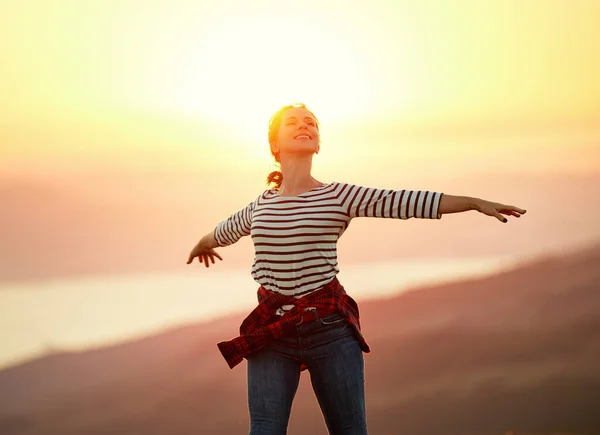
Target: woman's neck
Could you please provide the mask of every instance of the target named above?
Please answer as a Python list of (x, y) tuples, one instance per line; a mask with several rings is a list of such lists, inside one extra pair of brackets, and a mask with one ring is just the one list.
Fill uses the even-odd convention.
[(286, 158), (282, 155), (281, 164), (281, 170), (283, 174), (283, 181), (278, 193), (283, 196), (292, 196), (297, 195), (323, 184), (313, 178), (311, 174), (312, 162), (312, 155), (306, 155), (302, 156), (291, 156)]

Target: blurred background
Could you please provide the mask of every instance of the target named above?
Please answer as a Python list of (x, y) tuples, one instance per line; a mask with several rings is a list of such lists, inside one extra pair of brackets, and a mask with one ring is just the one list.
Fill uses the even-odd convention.
[[(219, 251), (224, 260), (209, 269), (184, 263), (198, 239), (264, 191), (266, 175), (274, 168), (267, 140), (268, 119), (281, 105), (303, 101), (321, 121), (322, 146), (313, 163), (313, 176), (323, 182), (340, 181), (380, 188), (432, 190), (487, 199), (527, 209), (527, 214), (506, 224), (475, 212), (446, 215), (440, 220), (356, 219), (339, 243), (340, 281), (363, 309), (362, 326), (373, 352), (366, 355), (367, 407), (371, 434), (551, 434), (600, 433), (597, 363), (600, 359), (600, 274), (600, 26), (600, 3), (595, 0), (544, 0), (489, 2), (454, 0), (343, 2), (221, 1), (105, 0), (0, 2), (0, 432), (5, 434), (146, 433), (248, 433), (244, 363), (230, 372), (215, 343), (235, 336), (242, 320), (255, 305), (257, 284), (249, 277), (254, 251), (249, 237)], [(302, 379), (290, 422), (289, 434), (327, 433), (306, 372)]]

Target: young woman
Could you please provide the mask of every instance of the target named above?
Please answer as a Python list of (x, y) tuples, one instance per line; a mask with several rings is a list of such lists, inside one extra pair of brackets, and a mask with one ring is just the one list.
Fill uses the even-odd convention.
[(207, 267), (222, 257), (213, 249), (233, 244), (243, 236), (251, 235), (256, 251), (251, 274), (259, 284), (258, 305), (241, 324), (239, 337), (217, 344), (231, 369), (247, 358), (248, 400), (250, 419), (250, 435), (285, 434), (293, 401), (302, 371), (308, 368), (314, 391), (330, 433), (334, 435), (367, 434), (364, 388), (364, 353), (371, 351), (361, 332), (358, 306), (336, 278), (338, 271), (336, 244), (352, 219), (359, 217), (440, 219), (443, 214), (475, 210), (506, 223), (506, 216), (520, 217), (526, 210), (477, 198), (426, 191), (374, 189), (340, 182), (322, 183), (311, 176), (312, 159), (320, 147), (318, 120), (303, 104), (284, 106), (270, 120), (268, 137), (272, 154), (282, 170), (272, 172), (266, 181), (275, 188), (266, 190), (244, 208), (221, 222), (198, 242), (189, 255), (188, 265), (196, 258)]

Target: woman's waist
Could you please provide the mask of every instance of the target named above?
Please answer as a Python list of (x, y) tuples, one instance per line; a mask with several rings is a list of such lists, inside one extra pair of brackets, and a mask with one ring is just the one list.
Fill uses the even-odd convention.
[(298, 254), (287, 252), (271, 252), (269, 255), (256, 252), (251, 270), (251, 273), (257, 277), (270, 278), (282, 281), (290, 280), (299, 281), (321, 274), (326, 274), (333, 270), (339, 272), (337, 257), (336, 253), (323, 252), (318, 250), (314, 251), (311, 250)]
[(317, 310), (318, 314), (330, 313), (335, 310), (340, 301), (340, 297), (345, 296), (345, 290), (335, 275), (326, 280), (318, 287), (307, 293), (300, 296), (296, 295), (284, 295), (278, 290), (271, 291), (262, 286), (259, 289), (259, 301), (263, 301), (278, 315), (283, 315), (296, 308), (300, 312)]
[(330, 265), (330, 266), (307, 270), (306, 273), (275, 270), (268, 269), (264, 267), (259, 267), (253, 266), (251, 273), (254, 280), (266, 289), (286, 296), (295, 297), (306, 295), (321, 288), (329, 283), (339, 272), (337, 265)]
[[(301, 310), (297, 320), (296, 325), (304, 323), (308, 323), (330, 315), (339, 311), (336, 306), (329, 306), (327, 307), (307, 307)], [(290, 315), (288, 311), (283, 311), (283, 315), (278, 313), (273, 316), (273, 321), (281, 318), (285, 315)]]

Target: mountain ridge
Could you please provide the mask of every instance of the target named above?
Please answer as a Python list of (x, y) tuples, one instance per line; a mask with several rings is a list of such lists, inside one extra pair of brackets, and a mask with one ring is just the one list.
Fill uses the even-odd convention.
[[(591, 406), (600, 406), (600, 398), (592, 393), (600, 384), (596, 366), (600, 358), (600, 267), (600, 243), (579, 251), (552, 255), (491, 276), (426, 286), (389, 298), (359, 301), (362, 329), (373, 351), (365, 355), (369, 428), (374, 433), (498, 433), (514, 428), (544, 433), (559, 429), (569, 433), (600, 433), (600, 423), (594, 420)], [(4, 434), (79, 433), (88, 429), (100, 433), (208, 433), (241, 433), (248, 426), (245, 393), (245, 362), (231, 371), (217, 350), (216, 342), (234, 337), (245, 313), (237, 313), (216, 320), (172, 328), (155, 335), (106, 348), (52, 355), (0, 371), (0, 391), (11, 393), (0, 395), (0, 431)], [(307, 377), (303, 375), (290, 420), (289, 434), (324, 433), (324, 426)], [(558, 407), (551, 416), (543, 413), (544, 404)], [(531, 412), (523, 416), (524, 398), (528, 399)], [(440, 413), (433, 423), (428, 409)], [(468, 410), (479, 409), (476, 419)]]

